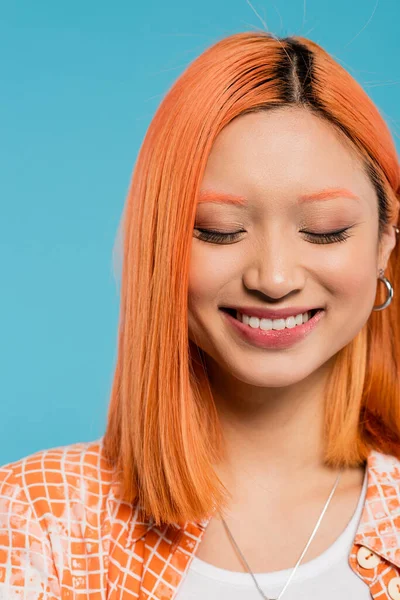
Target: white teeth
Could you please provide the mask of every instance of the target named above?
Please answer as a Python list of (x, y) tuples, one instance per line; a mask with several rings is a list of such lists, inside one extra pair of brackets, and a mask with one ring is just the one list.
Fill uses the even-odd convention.
[(236, 315), (237, 319), (253, 328), (259, 328), (262, 330), (281, 330), (287, 328), (293, 328), (298, 325), (305, 323), (311, 318), (311, 312), (309, 311), (299, 314), (295, 316), (291, 316), (285, 319), (271, 319), (265, 318), (259, 319), (258, 317), (248, 316), (237, 311)]
[(304, 315), (300, 314), (295, 317), (295, 321), (296, 325), (301, 325), (303, 322), (303, 316)]

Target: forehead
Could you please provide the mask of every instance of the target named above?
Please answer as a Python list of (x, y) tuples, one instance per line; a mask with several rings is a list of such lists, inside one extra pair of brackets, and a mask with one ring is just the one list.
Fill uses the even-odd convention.
[(236, 118), (221, 131), (214, 143), (208, 159), (201, 187), (203, 189), (214, 189), (251, 198), (255, 201), (265, 199), (266, 193), (271, 200), (277, 200), (295, 198), (318, 189), (333, 187), (341, 187), (349, 189), (358, 195), (369, 196), (370, 202), (375, 200), (374, 188), (362, 168), (362, 162), (344, 135), (328, 122), (301, 108), (285, 108), (242, 115)]

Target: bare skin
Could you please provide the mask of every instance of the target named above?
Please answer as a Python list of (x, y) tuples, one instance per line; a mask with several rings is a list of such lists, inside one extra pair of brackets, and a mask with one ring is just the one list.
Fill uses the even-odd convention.
[[(253, 572), (267, 572), (291, 568), (295, 565), (313, 530), (338, 475), (338, 471), (322, 466), (322, 438), (323, 404), (305, 393), (304, 387), (310, 384), (309, 380), (297, 383), (297, 397), (287, 397), (286, 401), (291, 403), (291, 410), (285, 410), (283, 402), (268, 404), (269, 411), (263, 406), (250, 411), (237, 407), (238, 412), (242, 412), (241, 427), (231, 418), (232, 406), (225, 406), (221, 397), (218, 404), (224, 426), (224, 432), (228, 447), (229, 464), (219, 465), (216, 469), (233, 498), (229, 511), (224, 517), (235, 539)], [(354, 513), (362, 489), (364, 470), (363, 466), (344, 470), (328, 509), (302, 563), (315, 558), (332, 545), (343, 531)], [(228, 536), (218, 514), (209, 523), (197, 553), (197, 557), (218, 567), (234, 571), (246, 571), (245, 565)], [(256, 426), (263, 412), (268, 412), (273, 425), (268, 434), (268, 443), (263, 438), (263, 431)], [(264, 462), (267, 452), (272, 455), (276, 452), (275, 462), (265, 467)], [(319, 374), (327, 373), (329, 366), (329, 360)], [(221, 383), (214, 386), (215, 391), (221, 387)], [(315, 383), (314, 392), (319, 388)]]
[[(320, 489), (311, 488), (308, 493), (299, 493), (293, 489), (281, 490), (280, 496), (276, 497), (257, 489), (255, 485), (249, 490), (247, 498), (236, 502), (232, 507), (230, 515), (225, 518), (232, 533), (252, 571), (261, 573), (293, 568), (300, 556), (312, 532), (324, 506), (336, 477)], [(361, 490), (363, 473), (360, 468), (345, 473), (316, 534), (301, 564), (315, 558), (331, 546), (344, 530), (355, 511)], [(195, 556), (217, 567), (234, 571), (247, 571), (239, 555), (228, 537), (219, 516), (210, 520)]]
[[(293, 567), (307, 542), (339, 472), (327, 467), (322, 462), (324, 389), (335, 355), (354, 338), (367, 321), (375, 303), (379, 268), (385, 269), (396, 239), (393, 227), (389, 226), (378, 248), (378, 209), (375, 191), (351, 149), (328, 124), (302, 109), (285, 110), (244, 115), (231, 122), (220, 134), (210, 154), (201, 188), (244, 196), (247, 200), (247, 207), (212, 204), (198, 204), (195, 227), (229, 233), (243, 231), (234, 242), (216, 244), (199, 239), (194, 231), (189, 287), (189, 336), (206, 354), (210, 380), (225, 436), (228, 460), (215, 468), (232, 496), (230, 506), (224, 517), (253, 572), (266, 572)], [(225, 322), (218, 308), (222, 305), (250, 305), (262, 308), (282, 308), (307, 305), (324, 308), (324, 318), (308, 338), (285, 350), (261, 349), (243, 341)], [(319, 555), (331, 545), (343, 531), (354, 513), (362, 486), (364, 470), (362, 466), (344, 471), (334, 497), (303, 563)], [(197, 552), (198, 557), (216, 566), (235, 571), (246, 571), (217, 514), (210, 522)], [(298, 204), (299, 195), (329, 187), (347, 188), (358, 196), (359, 200), (341, 197)], [(330, 232), (348, 227), (351, 235), (346, 241), (324, 244), (311, 241), (302, 232)]]

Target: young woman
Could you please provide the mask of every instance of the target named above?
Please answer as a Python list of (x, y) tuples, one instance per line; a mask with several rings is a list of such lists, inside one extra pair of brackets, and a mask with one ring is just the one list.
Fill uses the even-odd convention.
[(127, 599), (231, 600), (264, 598), (344, 600), (400, 599), (400, 303), (395, 292), (400, 283), (399, 250), (396, 240), (400, 194), (399, 162), (389, 128), (360, 85), (316, 43), (301, 37), (278, 38), (265, 32), (246, 32), (224, 38), (199, 56), (176, 82), (160, 106), (148, 130), (135, 167), (122, 221), (123, 259), (118, 355), (106, 433), (100, 440), (44, 450), (3, 467), (0, 472), (0, 598), (32, 600), (76, 599), (105, 600)]

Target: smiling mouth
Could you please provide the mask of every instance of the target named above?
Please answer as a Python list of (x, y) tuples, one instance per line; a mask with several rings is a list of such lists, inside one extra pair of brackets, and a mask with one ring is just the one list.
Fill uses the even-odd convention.
[(286, 349), (301, 341), (309, 336), (323, 318), (325, 310), (320, 308), (307, 311), (307, 318), (304, 317), (304, 313), (298, 315), (290, 319), (262, 319), (256, 318), (254, 322), (248, 317), (242, 319), (240, 313), (235, 309), (223, 307), (218, 308), (227, 315), (223, 318), (236, 334), (252, 345), (265, 349)]
[[(238, 320), (237, 317), (237, 313), (239, 312), (235, 309), (223, 307), (219, 307), (220, 310), (229, 314)], [(310, 309), (310, 318), (311, 318), (318, 312), (324, 309), (320, 308)]]

